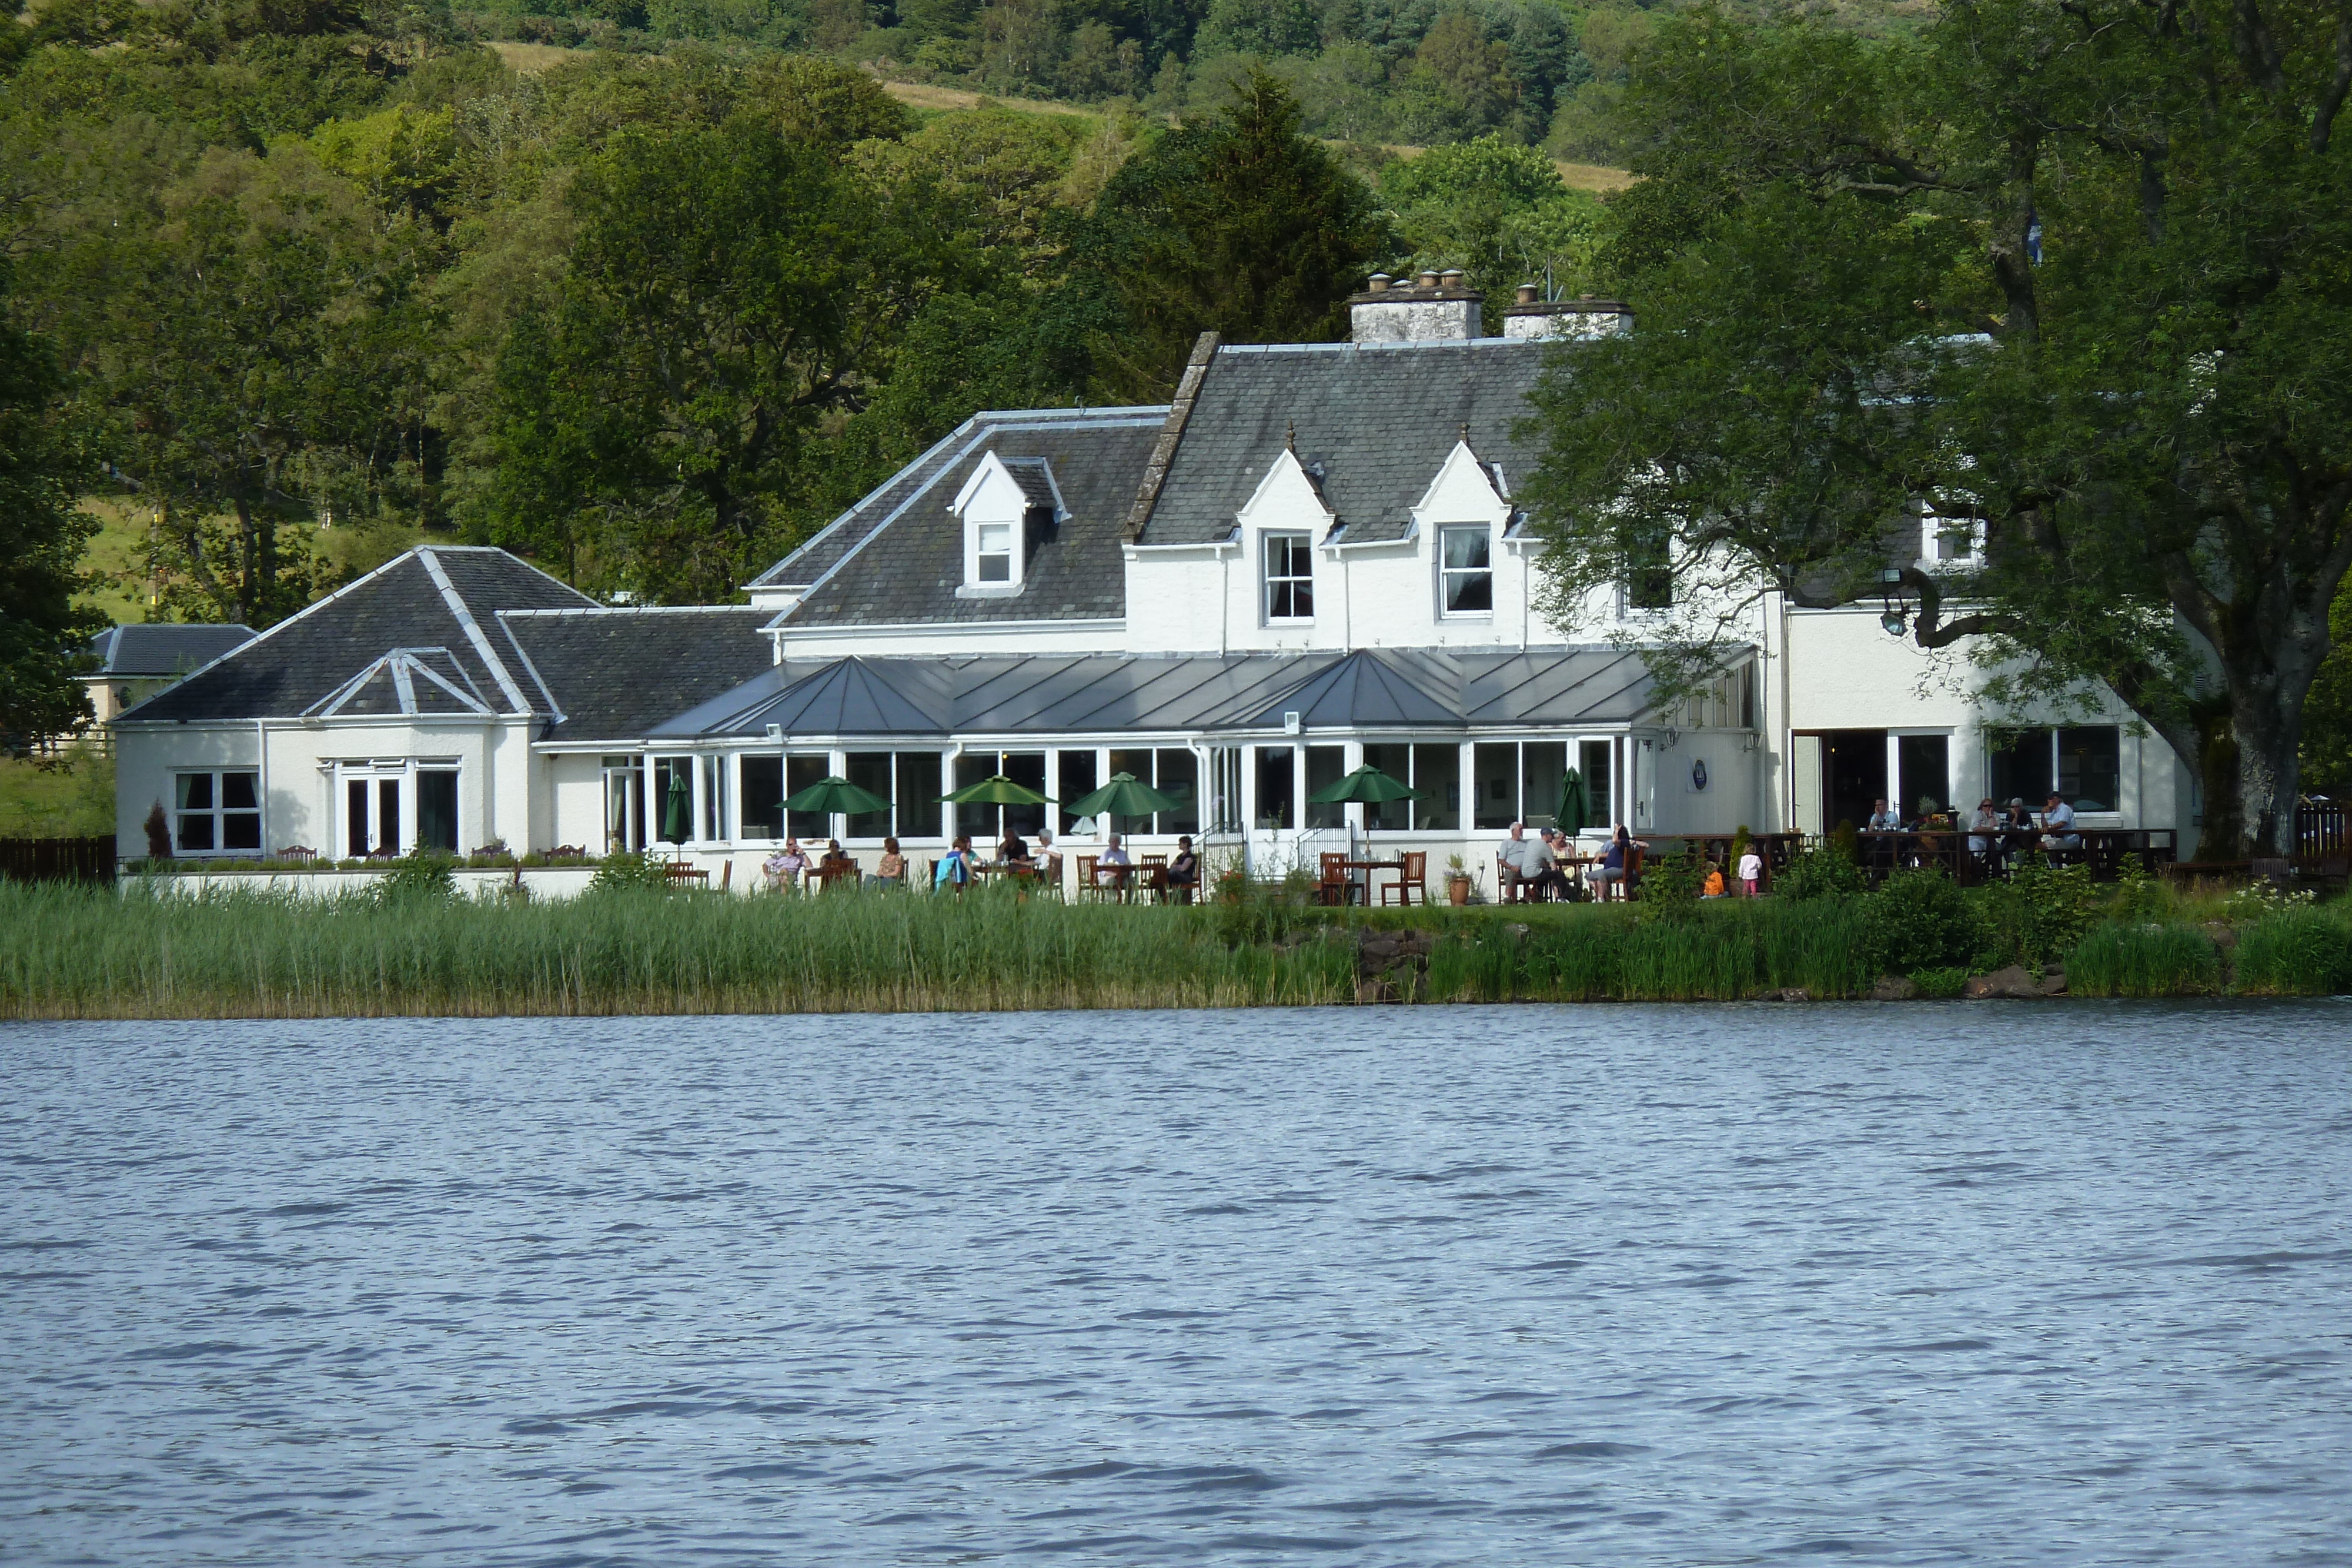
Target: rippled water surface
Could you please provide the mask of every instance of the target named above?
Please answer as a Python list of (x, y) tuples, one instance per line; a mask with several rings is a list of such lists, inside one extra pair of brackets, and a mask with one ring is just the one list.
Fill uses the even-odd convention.
[(0, 1559), (39, 1563), (825, 1564), (964, 1563), (1705, 1563), (1834, 1554), (1895, 1562), (2352, 1563), (2352, 1011), (2341, 1006), (2163, 1009), (2061, 1007), (1475, 1009), (798, 1019), (48, 1025), (0, 1027)]

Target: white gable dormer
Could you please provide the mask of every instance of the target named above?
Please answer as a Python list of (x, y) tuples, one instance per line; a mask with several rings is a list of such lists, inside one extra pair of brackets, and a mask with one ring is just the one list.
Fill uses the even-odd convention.
[(1027, 560), (1045, 531), (1067, 517), (1049, 465), (1043, 458), (1004, 458), (992, 451), (985, 453), (948, 508), (962, 527), (963, 571), (960, 597), (987, 597), (1019, 593), (1024, 582)]
[(1256, 570), (1258, 614), (1262, 624), (1297, 625), (1315, 619), (1317, 545), (1327, 537), (1336, 518), (1296, 451), (1287, 447), (1277, 456), (1236, 517), (1241, 538)]
[(1427, 541), (1424, 548), (1433, 569), (1436, 612), (1441, 619), (1486, 620), (1494, 614), (1496, 559), (1512, 511), (1499, 467), (1482, 464), (1465, 440), (1458, 441), (1412, 511), (1414, 537)]

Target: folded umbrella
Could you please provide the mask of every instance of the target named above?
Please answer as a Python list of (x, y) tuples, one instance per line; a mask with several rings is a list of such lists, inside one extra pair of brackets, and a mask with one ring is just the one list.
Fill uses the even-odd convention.
[(1580, 770), (1570, 767), (1565, 774), (1556, 816), (1556, 823), (1560, 831), (1572, 838), (1586, 827), (1591, 813), (1586, 783)]

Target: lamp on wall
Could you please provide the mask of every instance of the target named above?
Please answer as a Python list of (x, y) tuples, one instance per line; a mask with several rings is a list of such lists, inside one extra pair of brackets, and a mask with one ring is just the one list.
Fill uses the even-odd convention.
[(1880, 575), (1884, 612), (1880, 623), (1890, 635), (1902, 636), (1907, 629), (1907, 613), (1904, 608), (1903, 573), (1899, 569), (1889, 568), (1883, 570)]

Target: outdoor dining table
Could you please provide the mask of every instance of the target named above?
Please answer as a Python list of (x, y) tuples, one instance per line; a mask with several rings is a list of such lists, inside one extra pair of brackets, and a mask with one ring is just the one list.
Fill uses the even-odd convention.
[(1403, 857), (1400, 856), (1392, 859), (1349, 859), (1345, 862), (1345, 869), (1351, 873), (1360, 871), (1364, 873), (1361, 883), (1350, 882), (1350, 896), (1360, 890), (1362, 903), (1369, 906), (1374, 902), (1375, 887), (1373, 877), (1377, 872), (1386, 870), (1397, 873), (1401, 883), (1404, 868)]

